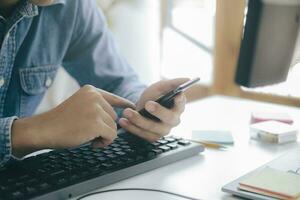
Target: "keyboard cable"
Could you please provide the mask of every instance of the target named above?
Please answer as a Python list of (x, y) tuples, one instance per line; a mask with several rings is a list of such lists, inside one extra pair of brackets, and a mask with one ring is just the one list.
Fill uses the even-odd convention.
[(143, 188), (119, 188), (121, 189), (116, 189), (104, 190), (102, 191), (89, 193), (78, 198), (77, 199), (77, 200), (81, 200), (88, 197), (95, 195), (106, 193), (114, 192), (127, 191), (141, 191), (154, 192), (166, 194), (179, 197), (184, 199), (193, 200), (202, 200), (200, 199), (199, 199), (187, 196), (180, 194), (175, 193), (167, 191), (155, 189)]

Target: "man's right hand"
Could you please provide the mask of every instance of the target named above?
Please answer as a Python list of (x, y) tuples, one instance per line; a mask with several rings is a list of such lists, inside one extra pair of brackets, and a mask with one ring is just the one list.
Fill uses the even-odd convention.
[(115, 122), (117, 115), (112, 107), (134, 108), (136, 106), (133, 103), (123, 98), (96, 88), (92, 86), (88, 85), (83, 87), (67, 100), (55, 108), (43, 114), (27, 118), (17, 120), (13, 123), (12, 130), (12, 145), (13, 155), (17, 157), (22, 157), (27, 154), (42, 149), (57, 149), (74, 147), (91, 141), (94, 147), (104, 147), (110, 144), (117, 136), (117, 126)]

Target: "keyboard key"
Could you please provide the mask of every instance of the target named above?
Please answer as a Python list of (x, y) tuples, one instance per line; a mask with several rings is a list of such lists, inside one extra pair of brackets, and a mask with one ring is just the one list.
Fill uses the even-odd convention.
[(182, 138), (178, 136), (170, 136), (170, 137), (175, 139), (176, 141), (181, 140), (182, 140)]
[(171, 143), (166, 145), (172, 149), (174, 149), (178, 148), (178, 144), (175, 142), (176, 143)]
[(68, 182), (67, 181), (65, 178), (61, 178), (57, 180), (56, 183), (60, 185), (62, 185)]
[(165, 152), (169, 151), (170, 149), (171, 151), (171, 148), (167, 146), (160, 146), (159, 149), (163, 150)]
[(152, 151), (158, 155), (159, 154), (163, 153), (163, 150), (159, 149), (153, 149)]
[(37, 192), (37, 189), (31, 186), (27, 186), (26, 189), (25, 189), (27, 194), (31, 195)]
[(123, 161), (127, 164), (133, 163), (134, 161), (135, 160), (129, 157), (122, 157), (121, 160)]
[(89, 160), (89, 159), (93, 159), (93, 157), (89, 155), (86, 155), (82, 158)]
[(130, 149), (124, 149), (125, 152), (129, 154), (134, 154), (136, 151), (132, 149), (128, 148)]
[(105, 155), (106, 154), (100, 153), (93, 153), (93, 156), (100, 157)]
[[(93, 165), (97, 163), (97, 161), (95, 160), (89, 160), (85, 162), (89, 163), (87, 164)], [(98, 158), (97, 157), (97, 159), (98, 159)]]
[(23, 175), (19, 178), (19, 179), (23, 181), (26, 180), (30, 179), (30, 176), (27, 174)]
[(116, 155), (123, 156), (127, 154), (125, 152), (119, 151), (120, 152), (115, 152)]
[(53, 177), (54, 176), (61, 176), (65, 174), (67, 172), (64, 170), (61, 170), (54, 172), (49, 175)]
[(108, 154), (112, 154), (114, 152), (110, 150), (106, 150), (104, 151), (103, 152), (103, 153)]
[(185, 146), (189, 145), (191, 143), (189, 141), (185, 140), (180, 140), (179, 139), (178, 144)]
[(114, 154), (110, 154), (108, 155), (107, 156), (107, 157), (113, 159), (117, 157), (118, 156)]
[(148, 152), (146, 156), (147, 156), (148, 159), (152, 158), (156, 156), (156, 153), (151, 151), (149, 152)]
[(15, 185), (17, 187), (22, 187), (26, 184), (23, 182), (16, 182)]
[(144, 156), (138, 155), (135, 157), (136, 162), (137, 161), (139, 161), (144, 159)]
[(170, 137), (165, 138), (166, 141), (171, 142), (175, 142), (176, 140), (177, 139)]
[(114, 144), (116, 143), (112, 144), (109, 146), (116, 148), (120, 147), (120, 145), (118, 144)]
[(35, 178), (31, 178), (33, 179), (28, 180), (27, 184), (28, 182), (28, 185), (34, 185), (38, 184), (38, 180)]
[(122, 141), (121, 140), (120, 145), (127, 145), (129, 143), (125, 141)]
[(155, 142), (151, 144), (155, 147), (157, 147), (161, 145), (161, 144), (157, 142)]
[(121, 151), (123, 150), (120, 148), (113, 148), (112, 150), (116, 152)]
[(110, 163), (102, 163), (101, 165), (105, 168), (110, 168), (114, 166)]
[(126, 149), (130, 149), (130, 146), (128, 145), (122, 145), (121, 148)]
[(110, 162), (114, 163), (112, 164), (120, 165), (124, 164), (124, 162), (120, 160), (114, 160)]
[(50, 188), (50, 185), (47, 183), (40, 183), (42, 184), (38, 185), (39, 189), (44, 190), (46, 190)]
[(75, 174), (73, 174), (72, 176), (71, 174), (70, 181), (75, 181), (81, 178), (77, 175)]
[(107, 158), (101, 156), (101, 157), (96, 158), (96, 160), (101, 161), (99, 162), (104, 162), (108, 160)]
[(4, 193), (8, 192), (9, 188), (9, 187), (4, 185), (0, 185), (0, 194), (4, 194)]
[(9, 195), (9, 199), (21, 199), (25, 196), (24, 195), (21, 191), (17, 191), (13, 192), (13, 193)]
[(156, 142), (162, 144), (163, 144), (163, 145), (168, 143), (168, 141), (161, 139)]

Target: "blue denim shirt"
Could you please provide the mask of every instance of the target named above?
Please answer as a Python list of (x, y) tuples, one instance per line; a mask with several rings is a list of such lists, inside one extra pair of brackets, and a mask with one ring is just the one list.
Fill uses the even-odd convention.
[(39, 7), (32, 4), (27, 1), (23, 1), (15, 10), (14, 14), (6, 21), (5, 28), (0, 25), (0, 35), (4, 35), (0, 55), (0, 166), (12, 158), (11, 149), (11, 129), (14, 119), (31, 116), (39, 104), (45, 92), (51, 85), (59, 67), (64, 67), (68, 73), (76, 79), (80, 85), (90, 84), (134, 101), (136, 101), (146, 86), (140, 83), (135, 73), (120, 54), (116, 48), (111, 34), (108, 29), (102, 14), (99, 10), (94, 0), (56, 0), (52, 5), (45, 7)]

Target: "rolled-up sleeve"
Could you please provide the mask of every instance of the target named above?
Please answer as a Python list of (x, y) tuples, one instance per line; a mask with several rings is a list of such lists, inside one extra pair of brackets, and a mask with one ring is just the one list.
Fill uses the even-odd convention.
[(0, 167), (12, 158), (11, 134), (11, 130), (13, 122), (18, 118), (16, 117), (10, 117), (6, 118), (0, 118), (0, 158)]
[(80, 85), (90, 84), (128, 99), (132, 101), (136, 102), (144, 89), (145, 89), (145, 85), (141, 83), (136, 74), (125, 59), (120, 54), (116, 46), (111, 33), (107, 27), (106, 21), (94, 0), (81, 0), (83, 1), (78, 1), (76, 25), (75, 26), (71, 42), (63, 63), (64, 68), (78, 81)]

